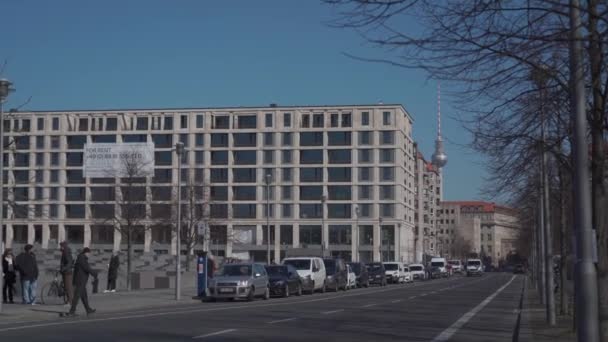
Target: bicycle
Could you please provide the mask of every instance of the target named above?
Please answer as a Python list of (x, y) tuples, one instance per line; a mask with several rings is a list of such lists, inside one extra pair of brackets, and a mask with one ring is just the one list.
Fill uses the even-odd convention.
[(59, 271), (54, 271), (54, 278), (51, 282), (47, 283), (42, 287), (41, 294), (41, 300), (42, 304), (49, 305), (56, 305), (67, 304), (67, 298), (64, 284), (61, 275)]

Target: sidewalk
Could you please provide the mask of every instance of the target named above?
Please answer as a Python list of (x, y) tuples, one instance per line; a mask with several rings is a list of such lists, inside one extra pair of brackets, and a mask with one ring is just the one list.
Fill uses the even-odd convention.
[(557, 325), (552, 327), (546, 323), (545, 307), (540, 304), (540, 300), (537, 291), (530, 283), (528, 278), (524, 295), (523, 302), (519, 335), (519, 341), (522, 342), (532, 341), (537, 342), (567, 342), (576, 341), (576, 335), (573, 329), (572, 316), (557, 316)]
[[(180, 302), (175, 302), (175, 289), (149, 290), (137, 290), (129, 292), (124, 291), (113, 293), (105, 293), (89, 294), (89, 302), (91, 306), (97, 310), (97, 314), (103, 314), (117, 312), (168, 307), (167, 308), (180, 306), (200, 304), (200, 300), (195, 300), (191, 299), (196, 295), (196, 289), (192, 286), (185, 286), (182, 289)], [(58, 318), (59, 313), (68, 311), (69, 307), (61, 305), (39, 305), (3, 304), (3, 310), (0, 314), (0, 325), (13, 323), (46, 320)], [(85, 315), (84, 309), (80, 302), (76, 313), (80, 315)]]

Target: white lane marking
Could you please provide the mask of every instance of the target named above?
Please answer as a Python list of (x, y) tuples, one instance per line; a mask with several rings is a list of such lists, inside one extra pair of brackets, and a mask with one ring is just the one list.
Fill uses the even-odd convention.
[(419, 296), (422, 297), (429, 295), (426, 293), (424, 293)]
[(517, 276), (513, 276), (508, 282), (493, 293), (484, 300), (474, 308), (465, 314), (449, 327), (433, 339), (432, 342), (437, 342), (448, 341), (455, 333), (488, 304), (500, 293), (507, 287), (509, 286), (516, 277)]
[(336, 310), (333, 310), (329, 311), (321, 312), (321, 314), (326, 315), (327, 315), (340, 312), (344, 311), (344, 309), (340, 309)]
[(431, 294), (436, 294), (438, 292), (434, 291), (432, 292), (429, 293)]
[(200, 339), (215, 336), (224, 334), (236, 331), (238, 329), (227, 329), (225, 330), (224, 330), (216, 332), (198, 336), (193, 337), (193, 339)]
[(376, 304), (368, 304), (361, 307), (363, 308), (367, 308), (372, 307), (378, 305)]
[(412, 296), (408, 298), (409, 300), (417, 298), (417, 296)]
[(392, 303), (398, 303), (402, 301), (403, 300), (397, 299), (399, 300), (394, 300), (390, 302)]
[[(341, 298), (388, 292), (403, 289), (399, 287), (390, 287), (390, 288), (373, 291), (358, 292), (350, 294), (345, 294), (337, 296), (323, 296), (319, 298), (307, 300), (289, 301), (284, 301), (259, 305), (253, 304), (245, 305), (225, 306), (217, 308), (193, 309), (168, 311), (133, 315), (115, 316), (104, 318), (85, 319), (69, 321), (56, 321), (45, 323), (4, 328), (0, 328), (0, 332), (20, 330), (54, 326), (101, 322), (128, 319), (133, 319), (183, 314), (222, 311), (237, 309), (241, 309), (265, 307), (290, 305), (295, 304), (301, 304), (332, 300)], [(411, 286), (418, 287), (426, 285), (426, 283), (421, 283)], [(482, 279), (477, 281), (492, 279), (495, 275)], [(447, 280), (440, 280), (441, 283), (453, 281), (449, 279)], [(470, 284), (478, 281), (466, 283)], [(21, 322), (15, 322), (16, 325)]]
[(273, 324), (285, 322), (296, 320), (298, 318), (293, 317), (291, 318), (276, 320), (268, 322), (266, 323), (269, 324)]

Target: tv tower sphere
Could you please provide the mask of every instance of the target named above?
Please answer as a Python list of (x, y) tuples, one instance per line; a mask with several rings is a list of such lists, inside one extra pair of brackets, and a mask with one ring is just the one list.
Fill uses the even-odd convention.
[(437, 137), (435, 143), (435, 151), (432, 156), (432, 163), (438, 168), (442, 168), (447, 164), (448, 158), (446, 153), (444, 152), (442, 136), (441, 135), (441, 127), (440, 92), (440, 84), (438, 84), (438, 99), (437, 128)]

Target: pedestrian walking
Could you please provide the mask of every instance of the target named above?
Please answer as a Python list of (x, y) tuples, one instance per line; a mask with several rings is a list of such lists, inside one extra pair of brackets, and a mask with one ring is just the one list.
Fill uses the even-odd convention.
[(60, 267), (60, 272), (62, 276), (64, 286), (65, 294), (66, 292), (67, 303), (71, 303), (73, 298), (73, 270), (74, 262), (71, 250), (68, 245), (67, 240), (60, 243), (61, 254)]
[(4, 280), (2, 292), (3, 294), (3, 303), (8, 303), (13, 304), (14, 302), (13, 298), (14, 290), (14, 286), (16, 282), (16, 275), (14, 259), (12, 253), (11, 249), (6, 249), (2, 257), (2, 267)]
[(108, 276), (107, 289), (103, 292), (105, 293), (112, 292), (112, 293), (116, 292), (116, 282), (118, 274), (118, 270), (120, 263), (119, 256), (119, 252), (115, 251), (112, 256), (110, 260), (108, 271)]
[(16, 269), (19, 273), (22, 289), (22, 303), (27, 304), (36, 305), (37, 281), (39, 273), (37, 262), (35, 255), (33, 252), (33, 247), (31, 244), (27, 244), (24, 248), (24, 252), (18, 255), (15, 261)]
[(97, 272), (92, 269), (91, 268), (88, 260), (91, 250), (86, 246), (78, 256), (75, 263), (73, 273), (74, 294), (69, 313), (65, 316), (75, 316), (75, 313), (79, 300), (81, 300), (88, 315), (97, 311), (89, 306), (87, 290), (86, 286), (90, 275), (97, 279)]

